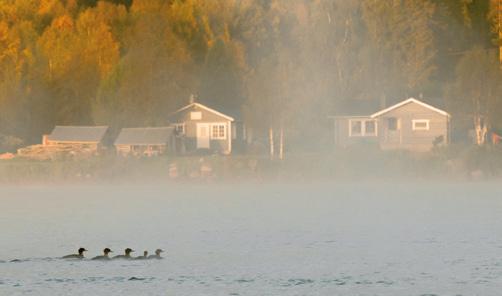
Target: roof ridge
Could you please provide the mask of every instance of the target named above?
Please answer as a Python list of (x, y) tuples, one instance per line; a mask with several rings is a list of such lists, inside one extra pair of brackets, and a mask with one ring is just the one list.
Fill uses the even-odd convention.
[(435, 107), (429, 104), (419, 100), (412, 97), (411, 97), (407, 99), (390, 106), (381, 110), (370, 115), (371, 118), (374, 118), (384, 114), (390, 111), (405, 105), (409, 103), (413, 102), (431, 110), (446, 116), (450, 117), (449, 113), (445, 111)]
[(193, 102), (169, 114), (168, 117), (169, 117), (177, 113), (187, 109), (193, 106), (197, 106), (208, 111), (227, 119), (231, 121), (235, 121), (235, 119), (234, 118), (230, 116), (220, 112), (216, 110), (201, 103), (195, 102)]

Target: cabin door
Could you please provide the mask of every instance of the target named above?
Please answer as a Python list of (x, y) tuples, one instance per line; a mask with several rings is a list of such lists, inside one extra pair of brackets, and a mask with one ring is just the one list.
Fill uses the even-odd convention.
[(210, 127), (208, 123), (197, 123), (197, 149), (209, 149), (210, 147), (209, 129)]
[(386, 118), (386, 132), (385, 143), (391, 145), (400, 145), (402, 141), (402, 122), (400, 118), (393, 117), (390, 117)]

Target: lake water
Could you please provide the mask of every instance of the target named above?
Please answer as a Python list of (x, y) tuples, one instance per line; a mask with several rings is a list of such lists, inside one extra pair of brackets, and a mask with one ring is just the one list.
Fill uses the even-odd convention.
[[(137, 186), (55, 186), (1, 187), (0, 192), (0, 264), (0, 295), (343, 295), (500, 295), (502, 288), (502, 187), (498, 184), (475, 183), (459, 184), (324, 184), (281, 184)], [(135, 249), (138, 256), (144, 249), (153, 252), (157, 247), (166, 250), (165, 260), (97, 262), (88, 260), (69, 261), (56, 258), (76, 251), (81, 246), (88, 249), (87, 257), (98, 255), (104, 247), (110, 247), (117, 254), (127, 247)], [(21, 262), (8, 262), (19, 258)]]

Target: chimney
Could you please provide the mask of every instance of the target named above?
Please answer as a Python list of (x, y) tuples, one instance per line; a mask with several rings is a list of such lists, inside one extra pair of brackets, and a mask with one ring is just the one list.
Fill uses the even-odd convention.
[(195, 95), (193, 94), (191, 94), (189, 98), (189, 104), (191, 104), (195, 102)]

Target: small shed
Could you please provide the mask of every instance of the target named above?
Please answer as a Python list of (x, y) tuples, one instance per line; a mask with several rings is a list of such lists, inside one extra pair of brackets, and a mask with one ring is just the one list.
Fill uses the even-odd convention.
[(189, 153), (197, 151), (207, 151), (224, 154), (230, 154), (232, 151), (232, 139), (237, 137), (236, 132), (236, 128), (234, 124), (235, 118), (199, 103), (193, 102), (181, 108), (168, 116), (168, 121), (175, 131), (177, 142), (177, 150), (181, 153)]
[(43, 146), (60, 146), (72, 149), (84, 149), (87, 151), (91, 151), (96, 152), (103, 148), (108, 131), (108, 126), (56, 126), (50, 134), (43, 137)]
[(401, 149), (413, 151), (428, 151), (434, 147), (448, 144), (450, 140), (450, 116), (446, 111), (439, 109), (419, 100), (410, 98), (401, 102), (368, 115), (358, 116), (333, 116), (334, 122), (334, 135), (336, 146), (346, 147), (354, 144), (367, 143), (377, 145), (384, 150)]
[(174, 152), (174, 127), (147, 127), (145, 128), (123, 128), (120, 132), (114, 143), (117, 153), (118, 154), (124, 156), (156, 156), (171, 152)]

